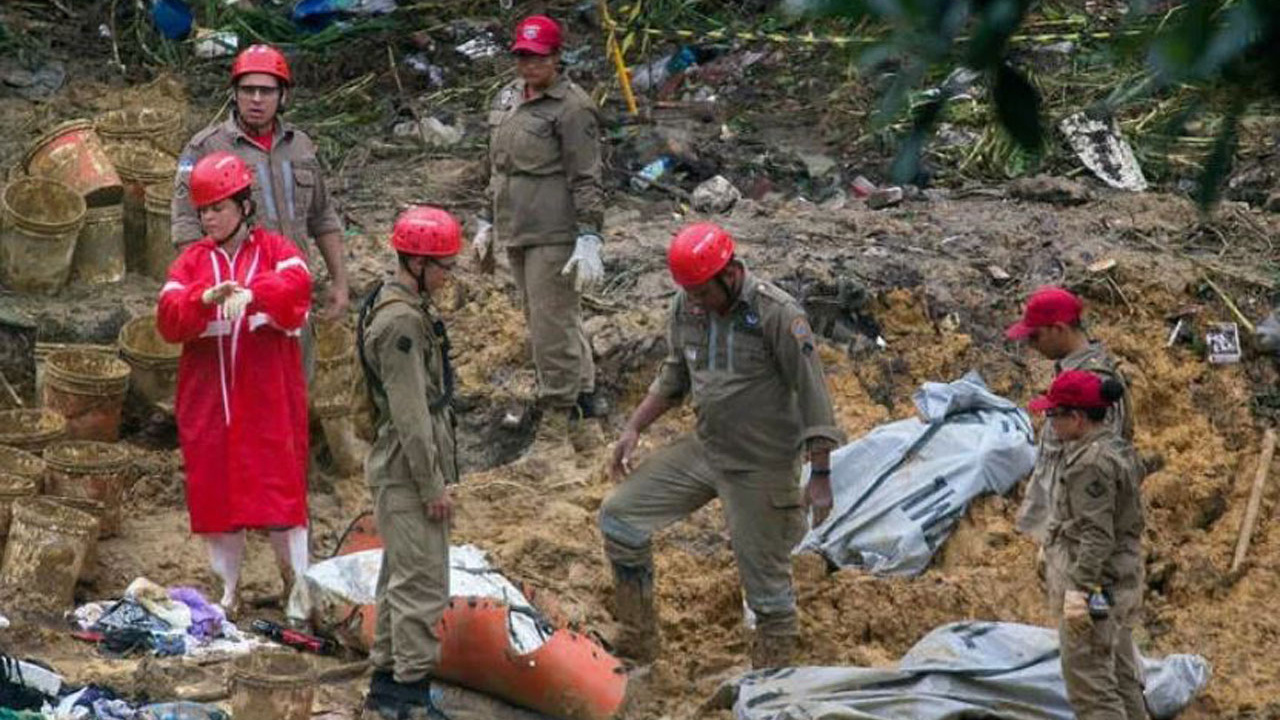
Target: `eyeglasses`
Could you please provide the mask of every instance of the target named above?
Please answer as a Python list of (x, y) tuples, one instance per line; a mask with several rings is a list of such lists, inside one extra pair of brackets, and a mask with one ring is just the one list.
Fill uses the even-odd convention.
[(235, 92), (240, 96), (253, 99), (262, 98), (270, 98), (275, 96), (282, 90), (278, 87), (258, 86), (244, 85), (238, 85)]

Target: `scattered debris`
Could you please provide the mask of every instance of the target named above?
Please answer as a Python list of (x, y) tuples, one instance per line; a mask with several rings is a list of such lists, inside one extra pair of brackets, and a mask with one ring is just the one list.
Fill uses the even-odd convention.
[(1091, 263), (1086, 269), (1092, 274), (1101, 274), (1106, 273), (1118, 266), (1118, 262), (1112, 258), (1105, 258)]
[(1262, 322), (1258, 324), (1255, 333), (1255, 339), (1258, 346), (1262, 351), (1274, 354), (1280, 354), (1280, 315), (1274, 309)]
[(455, 50), (473, 61), (496, 56), (503, 52), (502, 47), (493, 39), (492, 35), (485, 33), (457, 46)]
[(1208, 347), (1208, 361), (1213, 364), (1231, 364), (1238, 363), (1241, 359), (1241, 350), (1237, 323), (1214, 323), (1209, 325), (1206, 331), (1206, 343)]
[(850, 186), (850, 190), (853, 195), (859, 198), (868, 198), (876, 189), (876, 185), (862, 175), (858, 175), (852, 182)]
[(191, 31), (194, 24), (194, 15), (184, 0), (152, 0), (150, 12), (153, 23), (162, 35), (169, 40), (177, 40), (185, 38)]
[(416, 73), (427, 77), (430, 85), (434, 88), (441, 88), (445, 86), (444, 69), (440, 66), (432, 63), (425, 53), (414, 53), (404, 58), (404, 64), (411, 70)]
[(418, 137), (427, 145), (433, 147), (450, 147), (458, 144), (464, 138), (464, 132), (461, 127), (448, 125), (433, 117), (428, 117), (421, 121), (408, 121), (399, 123), (393, 127), (393, 135), (400, 137)]
[(665, 56), (646, 65), (630, 71), (632, 87), (639, 92), (660, 87), (670, 79), (696, 64), (697, 58), (692, 48), (686, 46), (681, 48), (676, 52)]
[(1130, 145), (1123, 139), (1114, 118), (1103, 120), (1091, 118), (1083, 111), (1064, 118), (1058, 126), (1084, 165), (1109, 186), (1119, 189), (1141, 192), (1147, 189), (1147, 182)]
[(1268, 197), (1265, 203), (1264, 208), (1267, 212), (1280, 213), (1280, 191), (1273, 191)]
[(1008, 191), (1011, 196), (1023, 200), (1048, 203), (1058, 205), (1069, 206), (1085, 204), (1092, 199), (1092, 193), (1081, 183), (1065, 178), (1041, 175), (1017, 179), (1009, 185)]
[(1007, 271), (997, 265), (988, 265), (987, 270), (989, 276), (998, 284), (1008, 283), (1012, 278)]
[(397, 8), (396, 0), (301, 0), (293, 7), (292, 20), (301, 27), (314, 30), (321, 29), (344, 17), (377, 15), (391, 13)]
[(651, 162), (634, 175), (631, 180), (631, 187), (637, 191), (643, 191), (656, 181), (660, 180), (675, 164), (674, 158), (668, 155), (664, 155)]
[(741, 193), (727, 178), (718, 175), (702, 183), (692, 193), (692, 203), (695, 210), (705, 213), (724, 213), (731, 209), (742, 197)]
[(239, 46), (239, 37), (234, 33), (227, 31), (217, 31), (206, 28), (199, 28), (196, 32), (197, 39), (194, 51), (197, 57), (207, 59), (230, 56), (236, 53)]
[(894, 187), (880, 188), (875, 190), (868, 195), (866, 199), (866, 203), (869, 208), (877, 210), (895, 206), (901, 203), (904, 198), (904, 192), (901, 187), (893, 186)]
[(51, 61), (41, 66), (34, 71), (22, 69), (15, 70), (7, 74), (4, 79), (4, 84), (14, 89), (15, 93), (28, 100), (36, 100), (48, 97), (58, 91), (64, 83), (67, 75), (65, 67), (61, 61)]

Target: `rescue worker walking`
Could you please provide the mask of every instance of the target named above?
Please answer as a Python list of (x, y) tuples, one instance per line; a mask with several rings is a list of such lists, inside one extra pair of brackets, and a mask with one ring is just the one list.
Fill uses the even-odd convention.
[[(757, 617), (757, 629), (750, 656), (754, 668), (791, 665), (799, 632), (789, 555), (806, 531), (805, 507), (812, 509), (814, 525), (824, 520), (832, 505), (829, 452), (844, 437), (837, 427), (813, 335), (802, 307), (781, 289), (752, 275), (736, 257), (734, 240), (726, 231), (710, 223), (698, 223), (679, 231), (668, 249), (668, 265), (680, 291), (674, 300), (668, 330), (668, 353), (645, 399), (632, 415), (614, 450), (612, 471), (615, 481), (631, 473), (604, 501), (599, 521), (615, 580), (615, 612), (621, 626), (617, 649), (638, 662), (652, 662), (659, 646), (652, 559), (652, 535), (716, 498), (721, 499), (747, 604)], [(631, 460), (641, 431), (689, 396), (697, 416), (696, 431), (659, 451), (631, 472)], [(801, 447), (806, 447), (812, 470), (809, 484), (802, 490), (799, 481)]]
[[(1082, 324), (1083, 303), (1076, 295), (1060, 287), (1046, 286), (1035, 291), (1027, 301), (1022, 319), (1007, 329), (1009, 339), (1023, 340), (1045, 358), (1054, 361), (1055, 376), (1067, 370), (1088, 370), (1105, 379), (1115, 380), (1127, 389), (1127, 384), (1116, 363), (1100, 342), (1091, 341)], [(1038, 442), (1036, 466), (1028, 483), (1024, 501), (1018, 512), (1016, 526), (1019, 531), (1034, 538), (1043, 546), (1050, 510), (1050, 493), (1060, 464), (1054, 461), (1062, 455), (1062, 445), (1055, 433), (1053, 423), (1048, 423), (1042, 428)], [(1127, 442), (1133, 440), (1133, 423), (1127, 394), (1107, 412), (1106, 426)]]
[(1108, 413), (1123, 397), (1125, 389), (1117, 380), (1082, 370), (1067, 370), (1054, 380), (1047, 394), (1031, 401), (1029, 410), (1045, 413), (1061, 445), (1060, 467), (1054, 480), (1046, 539), (1048, 601), (1051, 612), (1058, 620), (1063, 673), (1070, 703), (1080, 720), (1145, 720), (1146, 714), (1139, 661), (1132, 635), (1142, 603), (1143, 571), (1141, 537), (1145, 521), (1139, 486), (1145, 471), (1132, 445), (1109, 428)]
[[(240, 608), (238, 585), (248, 529), (268, 529), (288, 598), (308, 566), (307, 467), (308, 447), (306, 395), (298, 336), (310, 306), (311, 277), (304, 259), (290, 240), (253, 225), (255, 205), (251, 198), (252, 172), (239, 157), (217, 151), (199, 160), (190, 176), (191, 195), (207, 236), (187, 246), (172, 264), (158, 300), (157, 327), (167, 341), (182, 344), (175, 409), (186, 472), (186, 496), (192, 532), (204, 537), (210, 549), (212, 570), (224, 581), (220, 603), (233, 618)], [(304, 621), (295, 603), (289, 602), (290, 620)]]
[(365, 707), (394, 719), (403, 708), (428, 704), (429, 680), (439, 660), (440, 642), (437, 627), (449, 599), (449, 525), (454, 506), (448, 486), (458, 481), (453, 394), (454, 378), (449, 359), (449, 343), (444, 324), (436, 318), (431, 302), (449, 281), (461, 248), (461, 228), (455, 219), (443, 209), (419, 206), (404, 211), (396, 221), (390, 241), (399, 259), (394, 278), (376, 288), (360, 309), (358, 349), (375, 412), (376, 437), (366, 463), (366, 474), (373, 498), (374, 515), (385, 549), (377, 587), (377, 623), (370, 659), (374, 671)]
[[(329, 194), (313, 142), (305, 132), (280, 118), (280, 111), (287, 106), (293, 79), (285, 57), (274, 47), (254, 44), (240, 53), (233, 63), (230, 82), (233, 101), (231, 117), (200, 130), (188, 143), (179, 159), (172, 205), (172, 239), (180, 247), (203, 236), (190, 195), (190, 176), (197, 161), (213, 151), (227, 151), (237, 155), (254, 169), (253, 199), (259, 211), (259, 224), (292, 240), (309, 262), (314, 260), (308, 240), (313, 240), (329, 272), (329, 283), (324, 316), (330, 319), (342, 318), (349, 307), (349, 287), (343, 247), (341, 222)], [(309, 332), (304, 335), (304, 352), (310, 369), (311, 340)]]
[(483, 271), (493, 271), (495, 243), (505, 247), (526, 318), (538, 384), (538, 408), (541, 414), (537, 436), (542, 445), (562, 447), (568, 439), (578, 451), (600, 443), (600, 430), (595, 420), (595, 370), (591, 346), (583, 328), (581, 295), (603, 279), (604, 271), (600, 255), (603, 196), (598, 112), (585, 91), (559, 73), (561, 28), (551, 17), (530, 16), (519, 23), (513, 48), (519, 77), (496, 94), (490, 110), (490, 212), (481, 218), (473, 245)]

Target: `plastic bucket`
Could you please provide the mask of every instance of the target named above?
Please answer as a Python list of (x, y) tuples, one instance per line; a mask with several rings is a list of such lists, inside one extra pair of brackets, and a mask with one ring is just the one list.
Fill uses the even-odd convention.
[(39, 492), (38, 484), (30, 478), (8, 474), (0, 473), (0, 543), (8, 536), (11, 523), (12, 506), (15, 501), (25, 498), (38, 496)]
[(45, 478), (46, 464), (40, 456), (12, 447), (0, 445), (0, 475), (6, 475), (29, 479), (36, 484), (38, 492), (42, 490)]
[(131, 366), (118, 358), (99, 352), (83, 350), (65, 350), (53, 353), (47, 358), (44, 376), (44, 406), (58, 411), (66, 418), (68, 439), (113, 442), (118, 441), (123, 402), (127, 391)]
[(177, 169), (176, 158), (149, 146), (136, 145), (114, 146), (110, 151), (123, 181), (124, 230), (127, 266), (132, 271), (146, 275), (147, 231), (145, 193), (148, 186), (164, 183), (171, 185)]
[(80, 282), (91, 285), (109, 284), (123, 281), (126, 272), (122, 204), (90, 209), (86, 211), (84, 223), (77, 240), (73, 257), (71, 276)]
[(45, 498), (24, 498), (14, 501), (9, 535), (0, 569), (0, 587), (23, 588), (11, 598), (25, 609), (55, 612), (66, 610), (72, 605), (74, 588), (84, 566), (85, 560), (96, 541), (98, 521), (92, 516)]
[(5, 445), (32, 453), (40, 453), (49, 444), (66, 437), (67, 423), (63, 415), (49, 408), (0, 411), (0, 445)]
[(32, 143), (22, 163), (28, 174), (60, 181), (68, 185), (91, 206), (117, 205), (121, 201), (122, 179), (95, 130), (92, 123), (86, 120), (74, 120), (54, 127)]
[(163, 282), (168, 278), (168, 269), (177, 256), (177, 250), (172, 242), (171, 223), (171, 203), (173, 195), (173, 186), (169, 183), (159, 183), (147, 186), (144, 193), (146, 246), (143, 255), (144, 272), (154, 279)]
[(90, 441), (65, 441), (52, 444), (45, 449), (43, 456), (47, 466), (45, 493), (50, 496), (93, 499), (102, 503), (103, 511), (101, 516), (100, 537), (111, 537), (118, 533), (120, 525), (122, 500), (133, 465), (130, 453), (123, 447), (114, 444)]
[(183, 116), (175, 109), (148, 107), (133, 107), (109, 111), (97, 117), (94, 122), (97, 132), (106, 147), (136, 144), (148, 145), (175, 156), (181, 152), (185, 139)]
[(64, 285), (70, 272), (77, 238), (85, 221), (87, 207), (83, 198), (65, 183), (43, 178), (24, 178), (8, 184), (0, 198), (3, 213), (3, 224), (0, 230), (0, 282), (18, 292), (54, 294)]
[(181, 353), (181, 345), (169, 343), (163, 339), (156, 328), (156, 315), (145, 315), (132, 319), (122, 327), (118, 337), (120, 354), (132, 369), (130, 383), (142, 398), (151, 404), (164, 403), (172, 406), (175, 400), (178, 365)]
[(37, 327), (25, 316), (0, 308), (0, 374), (4, 375), (9, 387), (0, 389), (0, 409), (17, 409), (37, 406), (36, 380), (37, 366), (35, 352), (37, 333)]
[(305, 657), (297, 654), (278, 652), (265, 652), (240, 657), (233, 661), (231, 669), (231, 713), (234, 720), (307, 720), (311, 719), (314, 694), (314, 672), (310, 663)]

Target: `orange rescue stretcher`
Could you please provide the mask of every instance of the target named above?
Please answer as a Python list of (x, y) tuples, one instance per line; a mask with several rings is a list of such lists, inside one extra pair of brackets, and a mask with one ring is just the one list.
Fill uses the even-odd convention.
[[(440, 680), (494, 696), (512, 704), (566, 720), (608, 720), (618, 713), (625, 699), (627, 676), (620, 662), (588, 636), (562, 628), (555, 630), (541, 647), (521, 655), (511, 646), (508, 635), (508, 606), (499, 600), (481, 597), (453, 597), (437, 627), (442, 643), (440, 663), (436, 673)], [(376, 605), (370, 604), (349, 608), (344, 642), (367, 650), (372, 644), (376, 620)], [(338, 547), (337, 557), (383, 547), (372, 515), (356, 520)]]

